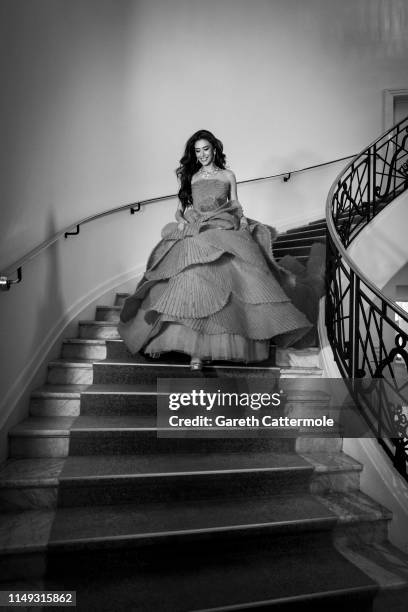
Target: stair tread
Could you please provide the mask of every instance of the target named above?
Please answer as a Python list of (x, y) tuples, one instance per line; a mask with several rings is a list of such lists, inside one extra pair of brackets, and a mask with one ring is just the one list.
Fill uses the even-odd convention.
[(85, 391), (92, 385), (77, 384), (67, 384), (55, 385), (47, 384), (42, 386), (35, 389), (31, 394), (31, 398), (42, 398), (46, 397), (65, 398), (63, 397), (72, 398), (79, 398), (81, 393)]
[(392, 518), (392, 513), (387, 509), (359, 490), (354, 491), (341, 492), (331, 491), (327, 492), (322, 495), (317, 495), (317, 498), (330, 510), (339, 517), (341, 523), (350, 523), (362, 521), (373, 521)]
[(8, 459), (2, 467), (0, 471), (0, 488), (7, 487), (58, 485), (59, 479), (65, 460), (58, 458), (32, 458), (28, 459)]
[(91, 384), (87, 385), (79, 384), (53, 385), (44, 385), (33, 391), (32, 396), (36, 397), (55, 396), (78, 396), (81, 394), (141, 394), (152, 394), (156, 395), (157, 391), (157, 384), (142, 383), (133, 385), (129, 384), (118, 384), (108, 383), (106, 384)]
[(199, 474), (228, 472), (283, 471), (300, 470), (308, 473), (314, 468), (294, 453), (247, 453), (243, 452), (229, 453), (215, 452), (207, 455), (191, 453), (180, 456), (163, 457), (159, 455), (143, 456), (124, 455), (104, 456), (72, 456), (65, 459), (52, 458), (8, 459), (0, 471), (0, 487), (31, 486), (50, 484), (58, 484), (59, 480), (76, 480), (85, 482), (89, 480), (100, 480), (120, 477), (124, 478), (142, 476)]
[(106, 344), (106, 340), (104, 339), (95, 339), (73, 338), (68, 338), (63, 341), (65, 345), (66, 344), (76, 344), (88, 346), (105, 346)]
[[(312, 236), (306, 236), (302, 239), (303, 238), (295, 238), (291, 237), (290, 238), (291, 234), (280, 234), (276, 239), (273, 244), (273, 246), (281, 246), (281, 243), (284, 242), (289, 244), (298, 243), (303, 240), (307, 245), (312, 244), (317, 241), (319, 241), (319, 238)], [(321, 233), (321, 240), (325, 241), (325, 234)]]
[(301, 470), (307, 472), (313, 468), (296, 453), (229, 452), (215, 452), (210, 454), (200, 454), (190, 453), (183, 456), (177, 455), (165, 457), (159, 455), (141, 456), (117, 455), (113, 457), (99, 456), (76, 456), (68, 457), (61, 475), (63, 479), (105, 478), (115, 476), (129, 476), (167, 474), (193, 474), (214, 472), (271, 471)]
[(342, 452), (331, 453), (325, 452), (308, 452), (299, 454), (314, 466), (315, 471), (319, 473), (326, 472), (338, 472), (354, 470), (355, 471), (360, 471), (364, 468), (362, 464), (351, 457)]
[(117, 327), (118, 323), (117, 321), (104, 321), (92, 319), (88, 320), (80, 320), (78, 324), (83, 325), (104, 326)]
[[(40, 398), (78, 398), (82, 395), (130, 395), (135, 396), (139, 395), (144, 396), (157, 396), (157, 385), (153, 383), (123, 384), (106, 383), (108, 384), (66, 384), (57, 385), (47, 384), (37, 388), (32, 392), (31, 397)], [(299, 390), (295, 388), (292, 389), (286, 385), (286, 400), (291, 401), (299, 400), (303, 403), (307, 402), (322, 403), (326, 404), (329, 398), (329, 394), (318, 389), (312, 390), (303, 388)]]
[(406, 587), (408, 584), (408, 555), (387, 541), (381, 543), (365, 544), (360, 543), (344, 545), (337, 545), (337, 547), (344, 556), (367, 574), (383, 588), (389, 588)]
[(288, 526), (301, 523), (305, 524), (322, 523), (322, 527), (331, 528), (335, 520), (335, 516), (309, 493), (293, 495), (277, 495), (272, 497), (221, 499), (201, 499), (197, 501), (184, 500), (180, 502), (165, 503), (133, 504), (62, 508), (58, 509), (51, 536), (51, 543), (74, 542), (86, 539), (99, 540), (123, 537), (138, 538), (153, 535), (180, 534), (193, 531), (209, 531), (232, 528), (242, 526), (247, 528), (262, 525)]
[(68, 435), (72, 425), (78, 417), (29, 417), (12, 428), (9, 433), (10, 436), (23, 435), (32, 435), (36, 434), (47, 435)]
[[(91, 432), (136, 431), (145, 430), (156, 431), (159, 429), (157, 425), (156, 415), (150, 415), (138, 414), (140, 415), (100, 416), (40, 416), (42, 417), (33, 416), (29, 417), (12, 428), (9, 433), (13, 436), (20, 435), (67, 435), (71, 432)], [(279, 427), (280, 432), (293, 432), (293, 427)], [(225, 427), (224, 430), (227, 431), (231, 428)], [(278, 432), (278, 427), (273, 430)], [(176, 430), (181, 431), (181, 427)]]
[[(188, 360), (186, 363), (170, 363), (161, 359), (155, 359), (151, 361), (136, 361), (140, 355), (136, 355), (133, 360), (128, 360), (121, 358), (116, 359), (110, 358), (98, 363), (104, 366), (112, 365), (113, 366), (123, 365), (130, 366), (143, 366), (149, 368), (162, 368), (169, 367), (179, 369), (181, 373), (184, 369), (190, 371), (190, 365)], [(212, 362), (209, 364), (203, 366), (203, 371), (207, 370), (224, 369), (232, 369), (239, 371), (251, 371), (258, 370), (279, 372), (280, 368), (276, 366), (267, 364), (266, 366), (263, 361), (255, 365), (256, 364), (244, 365), (246, 364), (239, 365), (226, 362)]]
[[(169, 557), (156, 557), (158, 568), (141, 571), (132, 557), (128, 563), (125, 556), (119, 566), (105, 561), (104, 557), (95, 558), (94, 563), (85, 562), (87, 570), (84, 574), (84, 564), (80, 563), (64, 576), (65, 589), (75, 584), (83, 602), (87, 600), (87, 609), (111, 610), (113, 597), (121, 610), (131, 601), (135, 609), (146, 612), (153, 610), (180, 611), (204, 610), (224, 606), (258, 602), (277, 600), (282, 601), (292, 598), (308, 598), (314, 595), (375, 592), (375, 583), (336, 550), (327, 539), (309, 539), (306, 547), (298, 537), (289, 548), (272, 540), (259, 546), (237, 551), (224, 548), (202, 555), (191, 554), (181, 555), (173, 554), (169, 565)], [(4, 554), (34, 550), (46, 550), (49, 541), (49, 552), (58, 552), (69, 540), (69, 526), (66, 540), (57, 545), (55, 525), (53, 521), (55, 513), (51, 511), (28, 511), (13, 515), (3, 515), (2, 520), (7, 532), (0, 535), (0, 546)], [(317, 579), (311, 580), (310, 572), (304, 570), (313, 567), (313, 574)], [(89, 597), (96, 597), (90, 604)], [(79, 523), (72, 520), (72, 525)]]
[(0, 556), (5, 555), (26, 553), (38, 551), (45, 551), (48, 543), (55, 514), (55, 510), (41, 509), (39, 510), (28, 510), (19, 512), (5, 513), (0, 514)]
[(101, 360), (82, 358), (70, 358), (66, 359), (60, 358), (62, 359), (57, 359), (50, 361), (48, 365), (52, 367), (77, 368), (92, 369), (92, 364)]

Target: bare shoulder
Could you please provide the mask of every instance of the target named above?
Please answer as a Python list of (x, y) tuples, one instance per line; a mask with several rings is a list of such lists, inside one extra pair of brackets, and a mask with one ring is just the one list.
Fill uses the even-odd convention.
[(235, 174), (232, 170), (228, 169), (224, 169), (223, 171), (225, 178), (227, 178), (231, 185), (236, 183), (236, 178)]

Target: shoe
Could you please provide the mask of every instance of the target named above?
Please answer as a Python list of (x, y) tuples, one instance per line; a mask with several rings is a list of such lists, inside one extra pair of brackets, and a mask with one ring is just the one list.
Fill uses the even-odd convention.
[(193, 371), (201, 371), (203, 366), (203, 363), (201, 359), (197, 357), (192, 357), (191, 361), (190, 362), (190, 370)]

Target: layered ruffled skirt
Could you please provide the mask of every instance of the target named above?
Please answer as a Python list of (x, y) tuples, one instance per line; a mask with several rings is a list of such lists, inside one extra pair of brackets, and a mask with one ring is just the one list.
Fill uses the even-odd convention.
[(152, 354), (175, 351), (213, 360), (261, 361), (268, 358), (270, 341), (284, 347), (294, 344), (310, 330), (311, 324), (303, 313), (294, 307), (283, 288), (292, 278), (273, 260), (271, 228), (255, 222), (250, 222), (249, 230), (240, 229), (235, 207), (230, 204), (222, 210), (204, 215), (192, 215), (189, 223), (180, 230), (175, 222), (165, 227), (162, 233), (163, 238), (149, 257), (146, 271), (134, 294), (126, 300), (120, 316), (119, 333), (132, 353), (142, 351)]

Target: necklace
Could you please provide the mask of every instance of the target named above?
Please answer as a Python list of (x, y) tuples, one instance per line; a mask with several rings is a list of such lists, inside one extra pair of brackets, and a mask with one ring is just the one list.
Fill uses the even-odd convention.
[(199, 171), (199, 172), (203, 177), (204, 178), (208, 178), (213, 175), (221, 171), (221, 169), (217, 167), (215, 167), (215, 169), (211, 171), (205, 170), (204, 166), (202, 166), (202, 167)]

